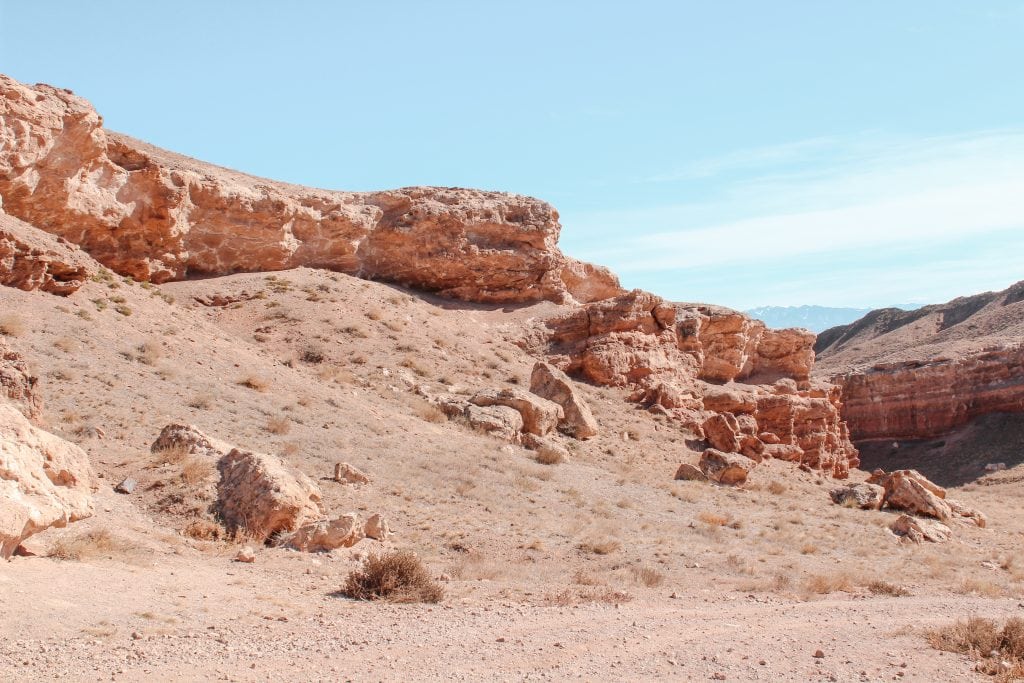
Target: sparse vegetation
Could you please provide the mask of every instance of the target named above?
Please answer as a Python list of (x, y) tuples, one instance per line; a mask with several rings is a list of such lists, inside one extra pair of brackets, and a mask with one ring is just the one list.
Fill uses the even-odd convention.
[(1013, 681), (1024, 677), (1024, 618), (1012, 617), (1001, 627), (992, 619), (973, 616), (948, 626), (932, 630), (927, 635), (928, 642), (935, 649), (969, 655), (978, 660), (980, 672), (997, 677), (1001, 681)]
[(55, 541), (49, 552), (49, 556), (57, 559), (69, 561), (78, 561), (96, 558), (123, 559), (136, 553), (137, 549), (135, 545), (123, 538), (115, 535), (107, 529), (101, 528), (62, 536)]
[(26, 327), (22, 318), (15, 314), (5, 314), (0, 317), (0, 334), (5, 336), (18, 337), (24, 335), (26, 331)]
[(443, 587), (431, 577), (429, 572), (417, 555), (410, 550), (398, 550), (382, 554), (371, 554), (360, 567), (349, 573), (342, 594), (358, 600), (386, 600), (392, 602), (408, 603), (415, 602), (435, 603), (440, 602), (444, 594)]
[(270, 387), (270, 383), (266, 378), (253, 374), (252, 375), (248, 375), (239, 380), (238, 384), (245, 387), (262, 393), (267, 391)]
[(281, 416), (275, 416), (268, 418), (265, 427), (266, 431), (278, 435), (284, 435), (290, 432), (291, 428), (291, 422), (287, 417)]

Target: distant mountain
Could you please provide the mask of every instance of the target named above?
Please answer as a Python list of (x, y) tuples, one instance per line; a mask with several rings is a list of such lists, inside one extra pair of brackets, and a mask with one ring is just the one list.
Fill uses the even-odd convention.
[(872, 310), (868, 308), (838, 308), (808, 305), (787, 307), (771, 306), (761, 307), (745, 311), (747, 315), (762, 321), (771, 328), (780, 329), (795, 327), (805, 328), (816, 333), (832, 327), (849, 324), (859, 319)]

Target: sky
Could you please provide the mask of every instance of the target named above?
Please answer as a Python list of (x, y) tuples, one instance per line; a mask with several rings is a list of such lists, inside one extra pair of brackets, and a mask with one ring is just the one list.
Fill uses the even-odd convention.
[(26, 83), (44, 82), (70, 89), (92, 101), (109, 128), (203, 160), (270, 178), (331, 189), (364, 190), (420, 185), (477, 187), (533, 195), (553, 203), (562, 218), (561, 248), (568, 254), (612, 267), (626, 287), (642, 287), (673, 300), (711, 302), (742, 309), (765, 305), (879, 306), (931, 302), (1008, 286), (1024, 275), (1024, 0), (693, 1), (338, 2), (71, 2), (0, 0), (0, 71)]

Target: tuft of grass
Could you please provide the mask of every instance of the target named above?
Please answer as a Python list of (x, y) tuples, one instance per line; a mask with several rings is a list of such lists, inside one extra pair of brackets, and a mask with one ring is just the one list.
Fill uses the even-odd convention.
[(867, 589), (873, 594), (878, 595), (887, 595), (895, 597), (905, 597), (912, 594), (906, 588), (888, 582), (883, 580), (873, 580), (866, 584)]
[(291, 426), (291, 422), (287, 417), (281, 416), (275, 416), (268, 419), (264, 429), (269, 432), (278, 435), (284, 435), (290, 432)]
[(135, 546), (126, 540), (111, 533), (108, 529), (101, 528), (82, 533), (61, 537), (53, 545), (49, 553), (50, 557), (67, 561), (80, 561), (98, 557), (117, 558), (123, 558), (134, 554), (137, 550)]
[(444, 588), (431, 577), (429, 572), (417, 555), (410, 550), (398, 550), (381, 554), (371, 554), (360, 567), (349, 573), (342, 594), (355, 599), (364, 600), (386, 600), (391, 602), (408, 603), (418, 602), (431, 603), (440, 602), (444, 595)]
[(212, 541), (220, 540), (227, 537), (226, 530), (220, 525), (210, 520), (199, 518), (191, 521), (182, 530), (183, 535), (197, 540)]
[(257, 375), (249, 375), (238, 381), (239, 385), (249, 388), (262, 393), (267, 391), (270, 386), (270, 382), (264, 378)]
[(665, 578), (663, 573), (653, 567), (647, 566), (633, 567), (631, 571), (633, 578), (637, 583), (651, 588), (659, 586), (663, 583)]
[(564, 460), (562, 453), (558, 450), (545, 445), (540, 447), (535, 453), (534, 460), (540, 464), (545, 465), (554, 465), (562, 463)]
[(599, 538), (589, 539), (578, 546), (580, 550), (598, 555), (608, 555), (620, 549), (622, 543), (617, 539), (610, 537), (601, 537)]
[(189, 484), (195, 484), (203, 481), (211, 477), (215, 471), (214, 465), (208, 458), (192, 457), (182, 463), (181, 470), (182, 479)]
[(830, 574), (815, 574), (808, 576), (804, 583), (804, 587), (807, 592), (821, 595), (828, 594), (838, 591), (849, 591), (852, 587), (852, 582), (849, 576), (843, 573), (834, 573)]
[(0, 317), (0, 334), (13, 337), (19, 337), (25, 334), (26, 328), (24, 321), (20, 316), (13, 314), (6, 314)]
[(409, 369), (415, 374), (420, 377), (426, 377), (429, 373), (428, 369), (422, 365), (412, 357), (405, 357), (400, 363), (401, 366)]
[(947, 626), (931, 630), (927, 634), (927, 642), (935, 649), (969, 655), (978, 661), (977, 671), (993, 676), (999, 681), (1013, 681), (1024, 677), (1024, 618), (1012, 617), (1001, 627), (992, 619), (973, 616)]

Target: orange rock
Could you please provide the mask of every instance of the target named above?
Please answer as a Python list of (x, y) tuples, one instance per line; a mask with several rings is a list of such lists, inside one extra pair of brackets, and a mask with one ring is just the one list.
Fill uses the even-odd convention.
[(280, 531), (293, 531), (322, 517), (324, 512), (321, 491), (307, 476), (285, 465), (273, 456), (240, 450), (236, 448), (220, 459), (217, 465), (221, 476), (217, 488), (217, 510), (230, 529), (245, 529), (266, 539)]
[(28, 291), (36, 289), (57, 295), (66, 296), (78, 290), (90, 274), (90, 260), (76, 248), (61, 241), (53, 236), (0, 211), (0, 284)]

